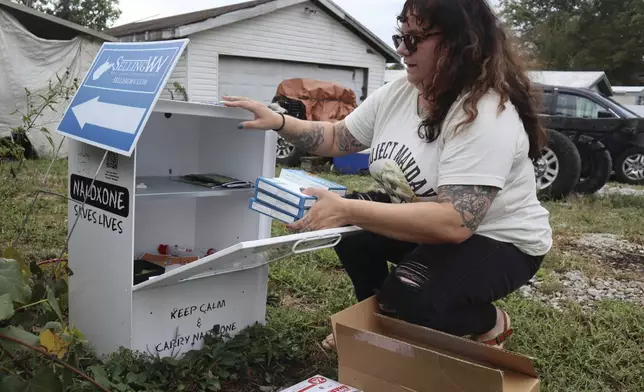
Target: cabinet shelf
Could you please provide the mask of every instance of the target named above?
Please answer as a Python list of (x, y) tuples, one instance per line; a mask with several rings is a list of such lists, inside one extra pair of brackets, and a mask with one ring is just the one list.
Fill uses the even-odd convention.
[(247, 111), (239, 108), (233, 108), (227, 107), (222, 104), (218, 104), (205, 102), (188, 102), (163, 99), (159, 99), (156, 104), (153, 110), (159, 113), (184, 115), (196, 117), (208, 117), (218, 119), (224, 119), (244, 121), (253, 119), (253, 115)]
[[(181, 182), (167, 176), (142, 176), (136, 178), (136, 197), (145, 199), (162, 198), (170, 198), (185, 197), (190, 198), (228, 196), (233, 195), (248, 195), (249, 198), (254, 190), (251, 188), (212, 189), (196, 185)], [(144, 184), (146, 188), (140, 188), (139, 184)]]

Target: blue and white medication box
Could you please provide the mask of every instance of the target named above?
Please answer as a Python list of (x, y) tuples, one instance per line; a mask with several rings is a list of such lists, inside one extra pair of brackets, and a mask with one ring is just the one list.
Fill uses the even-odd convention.
[(287, 180), (296, 184), (300, 187), (307, 188), (309, 187), (326, 189), (339, 195), (344, 197), (347, 192), (347, 188), (344, 186), (314, 175), (303, 170), (289, 169), (282, 169), (279, 176), (280, 179)]
[(278, 220), (287, 224), (292, 223), (299, 219), (294, 216), (290, 215), (276, 208), (259, 201), (253, 197), (250, 199), (249, 206), (250, 209)]
[(347, 187), (314, 176), (302, 170), (282, 169), (279, 177), (258, 177), (255, 184), (254, 196), (250, 201), (249, 208), (256, 211), (272, 217), (286, 223), (291, 223), (304, 217), (308, 211), (316, 202), (318, 198), (302, 193), (303, 188), (317, 188), (326, 189), (336, 193), (343, 197), (346, 195)]
[(303, 186), (299, 183), (282, 178), (268, 178), (259, 176), (256, 182), (255, 191), (256, 199), (258, 193), (261, 192), (271, 196), (280, 201), (290, 204), (300, 210), (308, 209), (317, 201), (316, 197), (304, 194), (300, 190)]
[(309, 207), (302, 208), (288, 203), (270, 194), (266, 193), (262, 191), (257, 191), (254, 196), (256, 200), (261, 202), (266, 205), (271, 206), (271, 207), (284, 212), (298, 219), (302, 218), (307, 211), (308, 211)]

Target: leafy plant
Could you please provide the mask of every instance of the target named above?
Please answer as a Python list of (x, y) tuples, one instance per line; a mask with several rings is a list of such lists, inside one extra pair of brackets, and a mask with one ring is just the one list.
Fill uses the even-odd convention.
[(175, 93), (180, 93), (183, 97), (182, 101), (187, 101), (189, 100), (188, 96), (187, 91), (184, 86), (179, 83), (175, 81), (172, 85), (174, 87), (174, 91), (171, 87), (166, 87), (170, 95), (170, 100), (175, 100)]
[(34, 390), (63, 391), (63, 384), (72, 385), (73, 373), (97, 385), (95, 381), (78, 369), (79, 363), (79, 354), (85, 355), (84, 339), (82, 333), (72, 327), (65, 325), (64, 308), (58, 298), (65, 297), (67, 290), (66, 277), (59, 279), (50, 271), (42, 269), (37, 263), (32, 262), (25, 271), (25, 263), (14, 249), (8, 249), (3, 252), (4, 256), (11, 255), (14, 259), (0, 258), (0, 349), (2, 353), (0, 359), (7, 357), (14, 365), (0, 383), (0, 391), (30, 391)]
[(44, 134), (53, 148), (55, 148), (53, 140), (51, 136), (51, 131), (43, 124), (38, 124), (46, 110), (50, 109), (56, 113), (55, 105), (58, 105), (61, 101), (68, 102), (78, 88), (78, 79), (75, 78), (68, 82), (69, 72), (68, 69), (63, 77), (56, 75), (56, 81), (48, 80), (48, 87), (45, 93), (35, 95), (27, 88), (25, 88), (26, 100), (26, 111), (17, 110), (10, 114), (15, 115), (20, 115), (22, 120), (21, 124), (12, 128), (8, 139), (0, 141), (0, 156), (8, 157), (21, 162), (25, 157), (25, 150), (24, 146), (28, 143), (30, 133), (36, 130)]
[(644, 61), (641, 48), (644, 43), (644, 36), (641, 32), (644, 27), (644, 2), (637, 0), (501, 0), (499, 6), (502, 17), (513, 30), (521, 45), (521, 50), (527, 50), (537, 57), (538, 69), (589, 71), (604, 70), (612, 84), (639, 85), (640, 74), (644, 71)]
[(36, 390), (77, 392), (94, 390), (130, 392), (147, 391), (224, 391), (226, 383), (245, 381), (260, 384), (271, 384), (291, 369), (293, 365), (305, 359), (306, 353), (300, 349), (300, 343), (291, 331), (258, 324), (246, 328), (233, 337), (215, 333), (206, 335), (203, 349), (189, 352), (180, 360), (170, 357), (163, 358), (123, 349), (113, 354), (104, 362), (98, 361), (88, 349), (82, 333), (66, 323), (66, 314), (67, 276), (57, 274), (61, 269), (52, 264), (25, 263), (15, 249), (7, 249), (2, 253), (16, 258), (0, 258), (0, 360), (6, 373), (0, 380), (0, 392), (9, 391), (23, 392)]

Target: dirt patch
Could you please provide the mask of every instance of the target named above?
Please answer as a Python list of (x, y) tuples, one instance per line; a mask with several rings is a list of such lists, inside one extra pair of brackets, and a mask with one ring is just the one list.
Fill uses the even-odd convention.
[(280, 299), (280, 305), (284, 307), (291, 308), (307, 312), (313, 312), (317, 310), (309, 303), (308, 303), (303, 299), (294, 297), (287, 293), (283, 293)]
[(600, 233), (588, 233), (580, 236), (574, 235), (557, 235), (553, 245), (556, 255), (555, 262), (550, 266), (557, 271), (581, 270), (591, 278), (610, 276), (616, 278), (625, 278), (644, 282), (644, 248), (641, 244), (629, 241), (617, 235)]
[(578, 303), (584, 310), (592, 310), (598, 301), (607, 300), (613, 300), (629, 302), (644, 306), (644, 282), (619, 280), (613, 278), (593, 279), (587, 277), (580, 271), (569, 271), (562, 274), (553, 272), (544, 279), (533, 278), (528, 285), (521, 288), (519, 292), (522, 296), (540, 301), (560, 310), (563, 301), (572, 301)]
[(574, 301), (587, 310), (592, 310), (598, 301), (613, 300), (629, 302), (644, 306), (644, 246), (629, 241), (617, 235), (600, 233), (589, 233), (578, 236), (558, 236), (555, 240), (555, 245), (562, 260), (560, 265), (569, 266), (534, 278), (525, 286), (520, 289), (520, 295), (546, 303), (557, 309), (561, 308), (562, 301)]
[(642, 257), (644, 257), (644, 246), (633, 243), (617, 235), (604, 233), (588, 233), (583, 235), (574, 242), (580, 246), (583, 246), (596, 249), (605, 253), (606, 252), (628, 253)]
[(598, 261), (607, 267), (610, 267), (615, 273), (626, 272), (639, 275), (644, 281), (644, 246), (630, 242), (616, 235), (599, 233), (589, 233), (582, 236), (576, 240), (567, 242), (564, 246), (573, 247), (577, 251), (587, 255)]

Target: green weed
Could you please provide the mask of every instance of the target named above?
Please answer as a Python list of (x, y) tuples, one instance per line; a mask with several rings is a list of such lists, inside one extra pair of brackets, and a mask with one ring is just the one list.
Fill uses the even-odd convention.
[[(193, 352), (181, 360), (157, 359), (123, 350), (102, 361), (89, 354), (83, 354), (79, 361), (79, 368), (114, 391), (217, 391), (240, 392), (257, 391), (259, 386), (288, 386), (318, 372), (336, 378), (337, 359), (334, 353), (324, 351), (318, 343), (331, 332), (329, 316), (355, 303), (351, 283), (341, 267), (333, 250), (328, 250), (286, 258), (270, 264), (266, 324), (253, 326), (237, 334), (231, 341), (210, 336), (203, 350)], [(543, 391), (642, 391), (644, 376), (644, 308), (621, 302), (602, 302), (594, 312), (584, 312), (574, 304), (564, 305), (561, 312), (515, 294), (498, 303), (511, 314), (515, 333), (505, 348), (534, 357), (537, 370), (543, 382)], [(580, 249), (570, 250), (568, 245), (582, 234), (588, 232), (611, 233), (625, 236), (633, 242), (644, 243), (644, 199), (630, 196), (609, 196), (602, 198), (594, 197), (574, 198), (561, 202), (546, 202), (555, 232), (555, 245), (538, 275), (552, 291), (559, 289), (558, 283), (549, 273), (578, 269), (590, 276), (604, 273), (602, 267)], [(57, 256), (64, 242), (67, 229), (65, 200), (54, 196), (42, 196), (18, 247), (28, 260), (40, 260)], [(0, 189), (2, 221), (0, 239), (5, 247), (12, 243), (34, 193), (49, 162), (26, 162), (17, 181), (8, 181)], [(366, 191), (375, 185), (368, 176), (341, 176), (329, 173), (318, 173), (324, 177), (343, 183), (353, 190)], [(66, 161), (62, 160), (55, 164), (48, 182), (48, 189), (65, 195), (67, 186)], [(87, 383), (77, 379), (68, 391), (74, 392), (95, 390)], [(287, 234), (282, 224), (274, 223), (273, 236)], [(0, 354), (0, 362), (6, 367), (13, 363)], [(5, 374), (0, 369), (0, 380)]]

